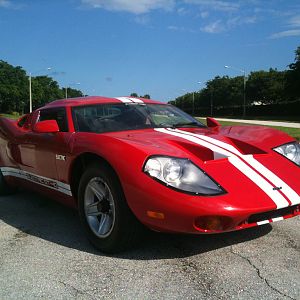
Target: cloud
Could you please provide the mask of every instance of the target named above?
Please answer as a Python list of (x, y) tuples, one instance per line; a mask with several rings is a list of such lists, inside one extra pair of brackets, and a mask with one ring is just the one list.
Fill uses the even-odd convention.
[(209, 16), (209, 12), (205, 11), (203, 11), (200, 13), (200, 17), (203, 19), (207, 18)]
[(300, 15), (296, 15), (292, 17), (288, 20), (288, 25), (292, 27), (300, 27)]
[(196, 31), (192, 29), (181, 26), (177, 26), (171, 25), (167, 27), (167, 29), (172, 31), (183, 32), (196, 33)]
[(188, 14), (188, 12), (185, 8), (181, 7), (177, 9), (177, 11), (178, 15), (183, 16)]
[(5, 8), (9, 8), (13, 5), (12, 4), (10, 1), (6, 0), (0, 0), (0, 9), (1, 7)]
[(18, 4), (10, 0), (0, 0), (0, 8), (3, 8), (16, 10), (24, 8), (27, 5), (23, 4)]
[(291, 29), (281, 31), (281, 32), (274, 33), (268, 37), (271, 39), (276, 39), (290, 37), (296, 36), (300, 36), (300, 15), (294, 15), (288, 19), (286, 23), (286, 27)]
[(223, 32), (228, 31), (236, 27), (240, 26), (244, 24), (251, 24), (255, 23), (257, 19), (255, 16), (251, 17), (247, 17), (237, 16), (228, 19), (224, 21), (220, 19), (216, 21), (210, 23), (200, 29), (203, 32), (210, 33), (214, 34)]
[(211, 23), (201, 28), (201, 31), (208, 33), (219, 33), (225, 31), (226, 29), (224, 25), (221, 20), (217, 20), (217, 21)]
[(139, 15), (135, 17), (134, 20), (137, 23), (141, 25), (147, 25), (150, 21), (150, 20), (149, 16), (145, 15)]
[(245, 24), (252, 24), (256, 23), (257, 19), (257, 17), (255, 16), (247, 17), (237, 16), (235, 17), (229, 18), (226, 22), (226, 24), (228, 28), (229, 29)]
[(135, 14), (144, 14), (156, 9), (171, 10), (175, 5), (175, 0), (81, 0), (82, 4), (89, 6), (93, 8), (100, 8), (113, 11), (123, 11)]
[(176, 31), (180, 30), (180, 27), (171, 25), (166, 28), (169, 30)]
[(216, 10), (223, 11), (234, 11), (238, 10), (240, 6), (238, 2), (229, 1), (215, 0), (184, 0), (185, 3), (190, 4), (198, 5), (204, 7), (205, 7)]
[(269, 38), (272, 39), (276, 39), (288, 37), (295, 36), (300, 36), (300, 29), (290, 29), (292, 30), (288, 30), (272, 34)]

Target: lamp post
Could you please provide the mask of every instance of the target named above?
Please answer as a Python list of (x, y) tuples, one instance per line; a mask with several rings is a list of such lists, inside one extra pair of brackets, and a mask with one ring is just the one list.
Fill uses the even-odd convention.
[(69, 98), (68, 97), (68, 88), (75, 85), (79, 85), (82, 83), (78, 82), (76, 83), (72, 83), (68, 84), (65, 88), (65, 99)]
[(211, 118), (213, 115), (213, 90), (211, 90), (210, 93), (210, 97), (211, 111)]
[[(31, 114), (32, 110), (32, 75), (35, 73), (39, 73), (37, 72), (43, 71), (43, 69), (32, 73), (31, 71), (29, 74), (29, 111)], [(44, 70), (47, 70), (48, 71), (52, 69), (53, 68), (49, 67)]]
[(243, 117), (247, 116), (246, 115), (246, 71), (242, 69), (237, 68), (226, 65), (224, 67), (226, 68), (235, 70), (241, 72), (243, 75)]
[[(195, 92), (193, 92), (192, 105), (192, 115), (194, 115), (195, 111), (195, 94), (194, 96)], [(202, 84), (202, 82), (200, 81), (198, 81), (197, 84)]]

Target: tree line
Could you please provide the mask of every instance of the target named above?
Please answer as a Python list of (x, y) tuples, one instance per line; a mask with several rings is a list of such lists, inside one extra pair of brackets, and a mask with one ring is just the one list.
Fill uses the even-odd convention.
[[(193, 93), (187, 93), (169, 102), (190, 113), (196, 113), (203, 110), (209, 114), (215, 115), (216, 113), (220, 115), (226, 111), (228, 112), (230, 108), (237, 113), (241, 115), (243, 110), (244, 102), (244, 90), (245, 92), (245, 105), (249, 111), (251, 107), (256, 106), (256, 108), (251, 111), (258, 110), (257, 107), (262, 107), (268, 105), (284, 104), (288, 105), (292, 103), (300, 101), (300, 45), (295, 52), (295, 61), (288, 65), (288, 70), (280, 71), (271, 68), (267, 71), (259, 71), (251, 72), (247, 77), (241, 76), (232, 77), (224, 76), (218, 76), (206, 82), (206, 86), (202, 89)], [(244, 88), (244, 81), (246, 78), (245, 91)]]
[[(15, 67), (0, 59), (0, 113), (23, 113), (29, 111), (29, 76), (23, 68), (19, 66)], [(31, 76), (32, 88), (32, 94), (33, 108), (39, 107), (53, 100), (65, 98), (65, 88), (59, 86), (58, 82), (49, 76)], [(68, 97), (79, 97), (84, 95), (80, 90), (68, 87)]]
[(135, 92), (134, 92), (129, 95), (132, 97), (138, 97), (146, 99), (150, 99), (151, 98), (149, 94), (141, 95), (140, 96)]

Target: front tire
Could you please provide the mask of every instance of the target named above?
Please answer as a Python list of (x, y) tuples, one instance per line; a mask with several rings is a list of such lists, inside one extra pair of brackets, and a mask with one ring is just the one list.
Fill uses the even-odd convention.
[(3, 196), (13, 194), (13, 190), (11, 188), (6, 182), (4, 177), (0, 169), (0, 196)]
[(80, 181), (78, 197), (79, 215), (84, 228), (91, 243), (102, 252), (113, 253), (119, 252), (129, 248), (136, 242), (141, 232), (142, 225), (137, 220), (131, 211), (128, 206), (120, 183), (116, 175), (110, 167), (104, 164), (88, 167), (82, 176)]

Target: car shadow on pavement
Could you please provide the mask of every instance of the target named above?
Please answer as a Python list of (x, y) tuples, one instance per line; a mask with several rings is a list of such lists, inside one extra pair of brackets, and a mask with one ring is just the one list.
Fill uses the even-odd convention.
[[(59, 245), (70, 248), (101, 256), (104, 255), (93, 247), (88, 241), (81, 227), (78, 215), (76, 211), (63, 206), (42, 196), (28, 192), (23, 192), (12, 196), (0, 197), (0, 220), (18, 230), (16, 236), (26, 237), (27, 235), (34, 236)], [(143, 240), (133, 247), (133, 249), (124, 253), (112, 256), (122, 259), (149, 260), (186, 257), (211, 251), (221, 248), (255, 239), (263, 236), (269, 233), (272, 229), (272, 225), (266, 225), (245, 230), (221, 234), (205, 235), (193, 235), (165, 234), (146, 231)]]

